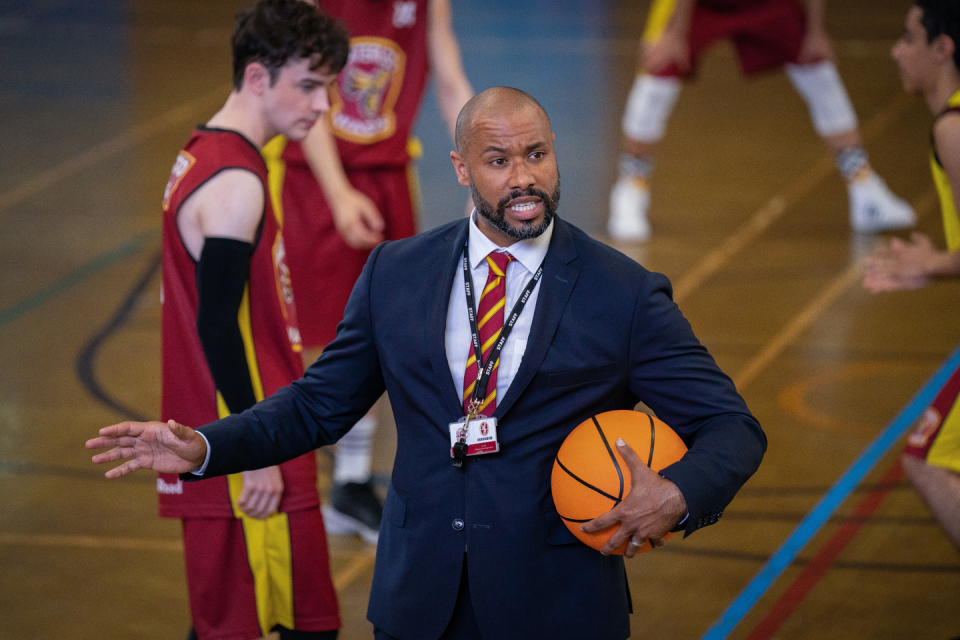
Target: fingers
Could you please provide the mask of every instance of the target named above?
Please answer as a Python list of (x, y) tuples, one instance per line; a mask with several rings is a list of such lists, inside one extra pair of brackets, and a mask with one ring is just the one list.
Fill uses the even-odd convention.
[(138, 460), (133, 459), (113, 469), (109, 470), (105, 473), (105, 477), (111, 479), (117, 478), (129, 474), (142, 468)]
[(248, 491), (244, 490), (237, 502), (237, 505), (243, 513), (250, 517), (258, 519), (265, 519), (277, 511), (280, 500), (280, 496), (267, 491), (255, 490)]
[(631, 485), (635, 486), (644, 479), (645, 474), (644, 469), (647, 473), (652, 473), (646, 463), (642, 461), (629, 444), (621, 438), (618, 438), (616, 442), (618, 450), (631, 473)]

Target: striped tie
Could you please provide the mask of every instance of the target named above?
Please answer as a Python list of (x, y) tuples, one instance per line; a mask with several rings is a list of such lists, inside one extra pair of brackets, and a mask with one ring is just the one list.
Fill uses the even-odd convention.
[[(505, 310), (506, 274), (508, 264), (515, 259), (511, 254), (493, 251), (486, 258), (489, 268), (487, 280), (478, 304), (477, 319), (482, 354), (485, 361), (503, 329)], [(471, 344), (464, 377), (463, 394), (464, 413), (468, 414), (468, 408), (478, 375), (478, 367), (472, 343)], [(492, 416), (497, 404), (496, 393), (499, 358), (491, 373), (484, 398), (478, 412), (488, 416)]]

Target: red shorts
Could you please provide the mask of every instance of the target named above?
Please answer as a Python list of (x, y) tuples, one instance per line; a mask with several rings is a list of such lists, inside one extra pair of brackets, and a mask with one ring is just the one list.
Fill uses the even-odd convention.
[[(691, 19), (688, 44), (690, 54), (691, 70), (685, 75), (692, 75), (703, 52), (716, 41), (731, 40), (737, 52), (742, 71), (747, 75), (779, 67), (786, 63), (797, 63), (806, 30), (806, 16), (804, 8), (794, 0), (766, 0), (728, 11), (706, 8), (699, 3), (695, 6)], [(680, 77), (684, 75), (675, 65), (655, 74), (662, 77)]]
[(254, 526), (270, 526), (266, 545), (261, 531), (245, 530), (245, 521), (229, 518), (186, 518), (182, 520), (188, 590), (193, 626), (200, 640), (253, 640), (267, 634), (276, 624), (304, 631), (326, 631), (340, 628), (340, 623), (336, 595), (331, 577), (327, 543), (320, 510), (316, 508), (271, 516), (274, 522), (253, 521)]
[(958, 368), (940, 390), (931, 404), (918, 419), (909, 433), (904, 453), (911, 456), (925, 461), (931, 465), (944, 468), (960, 473), (960, 401), (960, 368)]
[[(287, 161), (283, 191), (284, 239), (294, 290), (301, 338), (305, 347), (322, 347), (332, 341), (336, 334), (336, 327), (342, 318), (348, 298), (371, 251), (350, 248), (336, 230), (331, 211), (316, 179), (306, 163)], [(384, 218), (386, 240), (396, 240), (416, 234), (416, 222), (409, 177), (412, 167), (399, 167), (348, 172), (347, 176), (353, 186), (372, 200)]]

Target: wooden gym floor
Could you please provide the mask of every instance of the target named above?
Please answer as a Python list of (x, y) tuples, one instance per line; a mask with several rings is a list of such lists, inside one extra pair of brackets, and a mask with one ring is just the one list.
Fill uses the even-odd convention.
[[(720, 46), (703, 61), (700, 78), (683, 92), (653, 179), (652, 242), (618, 248), (672, 279), (682, 309), (723, 368), (731, 374), (770, 437), (766, 461), (716, 526), (627, 563), (635, 605), (634, 638), (702, 638), (748, 585), (758, 585), (753, 601), (728, 613), (732, 638), (949, 638), (960, 635), (960, 559), (894, 466), (902, 441), (870, 455), (877, 465), (829, 510), (830, 490), (960, 342), (960, 283), (944, 283), (914, 292), (873, 297), (859, 287), (859, 260), (879, 238), (855, 236), (848, 229), (845, 190), (789, 83), (780, 72), (745, 81), (728, 47)], [(0, 638), (183, 638), (189, 625), (178, 522), (156, 518), (154, 479), (148, 472), (108, 483), (82, 445), (100, 427), (128, 417), (154, 418), (159, 406), (159, 202), (172, 160), (192, 128), (216, 111), (229, 90), (228, 38), (238, 0), (27, 1), (0, 5), (0, 202), (0, 605)], [(453, 1), (468, 76), (477, 89), (507, 83), (538, 96), (552, 117), (564, 183), (561, 214), (603, 240), (608, 189), (615, 177), (620, 112), (633, 74), (633, 57), (647, 4), (620, 0)], [(872, 162), (894, 190), (916, 204), (922, 229), (942, 242), (937, 205), (927, 167), (928, 112), (920, 100), (903, 95), (889, 53), (910, 0), (847, 0), (830, 5), (827, 16), (841, 71), (861, 120)], [(425, 201), (421, 226), (426, 229), (461, 214), (465, 193), (455, 183), (447, 155), (451, 146), (428, 94), (418, 129), (427, 153), (419, 165)], [(332, 538), (331, 548), (346, 640), (371, 637), (365, 612), (374, 552), (357, 539)], [(799, 556), (780, 573), (759, 574), (811, 510), (826, 516), (801, 542)], [(376, 450), (377, 478), (387, 482), (394, 438), (386, 406)], [(321, 452), (324, 491), (330, 458)]]

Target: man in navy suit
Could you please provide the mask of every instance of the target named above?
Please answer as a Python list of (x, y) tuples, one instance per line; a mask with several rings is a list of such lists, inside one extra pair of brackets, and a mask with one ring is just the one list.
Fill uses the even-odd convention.
[[(628, 558), (646, 538), (661, 544), (664, 534), (679, 527), (687, 533), (716, 522), (739, 488), (756, 471), (767, 445), (761, 428), (672, 301), (670, 283), (555, 216), (561, 188), (549, 118), (537, 101), (520, 90), (498, 87), (474, 96), (459, 115), (453, 163), (459, 183), (472, 188), (475, 215), (409, 239), (379, 245), (371, 256), (351, 296), (336, 339), (300, 379), (249, 410), (195, 430), (174, 423), (124, 423), (103, 429), (87, 448), (115, 447), (94, 457), (95, 463), (132, 458), (106, 474), (113, 478), (143, 467), (210, 477), (270, 465), (336, 441), (386, 390), (390, 397), (398, 432), (397, 452), (385, 505), (368, 614), (379, 638), (524, 638), (617, 639), (629, 637), (631, 604), (622, 557), (608, 554), (629, 538)], [(581, 543), (563, 525), (550, 496), (550, 471), (561, 442), (576, 425), (602, 411), (633, 408), (641, 400), (684, 439), (690, 449), (682, 460), (655, 474), (621, 440), (617, 444), (632, 473), (632, 490), (616, 508), (582, 527), (589, 532), (620, 525), (600, 554)], [(495, 427), (496, 447), (471, 443), (460, 419), (479, 404)], [(474, 338), (499, 307), (507, 312), (504, 328), (482, 344)], [(481, 319), (467, 312), (471, 305), (500, 286), (502, 298)], [(468, 455), (486, 447), (490, 454)]]

